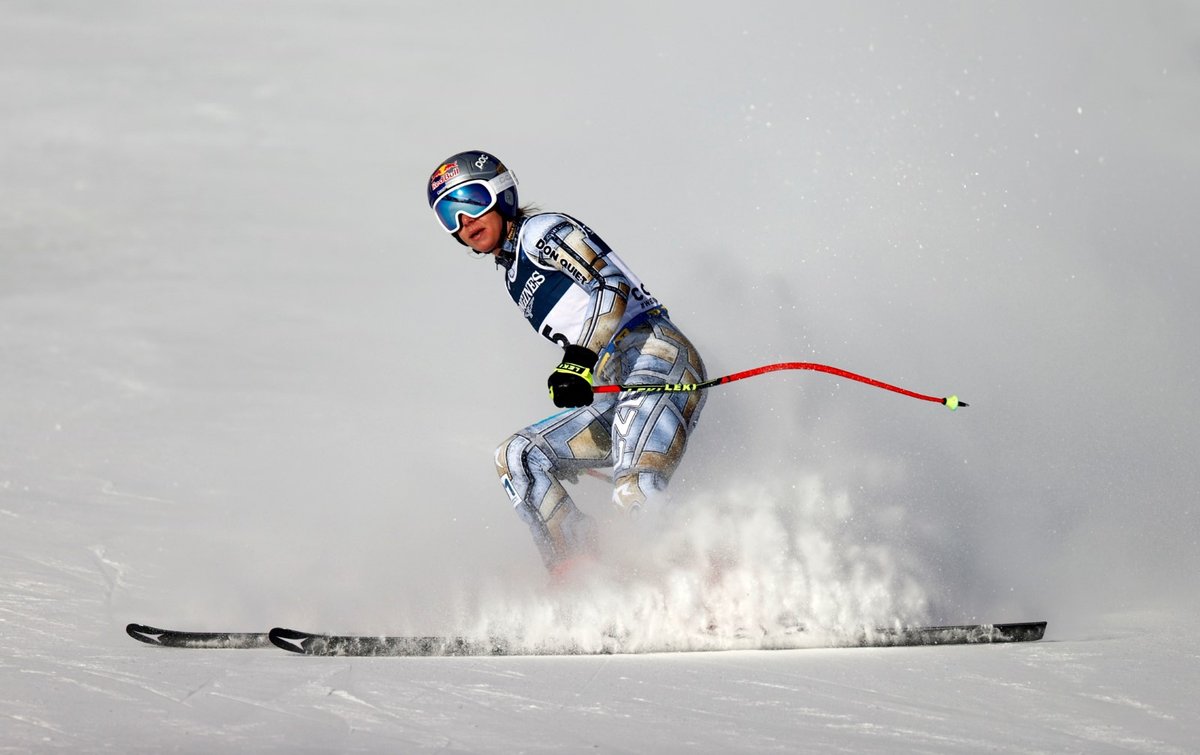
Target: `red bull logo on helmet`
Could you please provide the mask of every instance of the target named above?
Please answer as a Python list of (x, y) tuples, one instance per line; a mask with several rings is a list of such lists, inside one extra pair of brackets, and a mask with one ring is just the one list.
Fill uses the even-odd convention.
[(459, 167), (457, 162), (452, 162), (443, 164), (437, 168), (431, 177), (430, 182), (430, 192), (437, 192), (445, 183), (459, 175)]

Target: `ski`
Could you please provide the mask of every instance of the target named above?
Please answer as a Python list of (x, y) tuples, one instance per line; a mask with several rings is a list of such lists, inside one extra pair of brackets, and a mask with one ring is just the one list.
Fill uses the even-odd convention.
[[(387, 636), (315, 634), (286, 628), (274, 628), (268, 633), (269, 641), (275, 646), (294, 653), (316, 656), (382, 656), (405, 657), (566, 655), (596, 655), (665, 652), (691, 652), (687, 650), (647, 647), (632, 651), (616, 649), (592, 650), (559, 646), (524, 646), (499, 637), (475, 638), (448, 636)], [(1042, 639), (1047, 625), (1043, 622), (888, 628), (862, 632), (840, 643), (833, 643), (828, 647), (880, 647), (1028, 642)], [(798, 645), (790, 649), (808, 646)]]
[(539, 651), (518, 647), (501, 638), (474, 639), (454, 636), (406, 636), (324, 635), (283, 628), (273, 628), (269, 634), (269, 640), (277, 647), (296, 653), (321, 656), (399, 656), (422, 657), (449, 656), (491, 656), (565, 654), (561, 649)]
[(908, 646), (1027, 642), (1040, 640), (1044, 637), (1047, 621), (1019, 623), (962, 625), (931, 627), (907, 627), (878, 629), (871, 633), (860, 636), (857, 646)]
[(241, 632), (203, 632), (162, 629), (135, 623), (129, 623), (126, 628), (127, 634), (133, 638), (145, 643), (164, 647), (206, 649), (243, 649), (268, 648), (272, 646), (267, 633)]

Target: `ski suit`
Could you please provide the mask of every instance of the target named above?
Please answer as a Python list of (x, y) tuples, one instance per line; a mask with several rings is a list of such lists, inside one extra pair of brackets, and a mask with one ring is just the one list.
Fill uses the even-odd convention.
[[(501, 482), (519, 516), (529, 525), (546, 567), (554, 572), (566, 561), (595, 550), (595, 521), (576, 507), (563, 485), (585, 468), (612, 467), (613, 503), (618, 510), (636, 516), (649, 499), (663, 493), (680, 460), (706, 400), (703, 391), (692, 392), (596, 394), (593, 405), (563, 411), (515, 433), (496, 449), (496, 463)], [(536, 332), (561, 346), (580, 345), (600, 354), (594, 373), (599, 383), (642, 384), (700, 382), (707, 376), (700, 355), (642, 283), (594, 232), (576, 219), (559, 213), (542, 213), (523, 218), (506, 243), (501, 261), (509, 294)]]

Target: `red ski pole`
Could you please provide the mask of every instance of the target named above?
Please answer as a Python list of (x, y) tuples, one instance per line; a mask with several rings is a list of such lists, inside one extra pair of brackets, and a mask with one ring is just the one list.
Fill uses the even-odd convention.
[(594, 393), (612, 393), (629, 391), (638, 392), (687, 392), (701, 390), (770, 372), (785, 370), (806, 370), (827, 373), (921, 400), (942, 404), (951, 410), (968, 406), (966, 402), (960, 401), (956, 395), (941, 397), (922, 394), (832, 366), (805, 362), (787, 362), (767, 365), (698, 383), (660, 384), (619, 384), (593, 386)]

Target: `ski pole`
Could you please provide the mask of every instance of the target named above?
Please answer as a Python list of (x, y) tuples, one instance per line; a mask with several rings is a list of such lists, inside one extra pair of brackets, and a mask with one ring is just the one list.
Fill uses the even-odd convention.
[(827, 365), (804, 362), (786, 362), (767, 365), (698, 383), (660, 384), (618, 384), (593, 386), (593, 393), (614, 393), (627, 391), (638, 392), (688, 392), (701, 390), (770, 372), (785, 370), (807, 370), (827, 373), (890, 391), (913, 398), (941, 404), (953, 411), (960, 407), (969, 406), (955, 395), (940, 398), (915, 392), (868, 377)]

